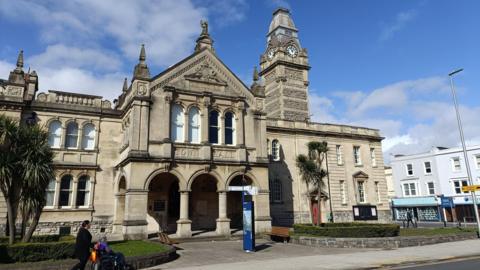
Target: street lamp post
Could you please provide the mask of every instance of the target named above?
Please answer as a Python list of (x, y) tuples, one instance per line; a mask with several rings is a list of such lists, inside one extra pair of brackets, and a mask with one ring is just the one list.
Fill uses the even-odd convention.
[[(464, 70), (462, 69), (458, 69), (448, 74), (450, 79), (451, 87), (453, 98), (456, 114), (459, 131), (462, 145), (465, 163), (467, 171), (468, 181), (469, 185), (473, 185), (473, 180), (469, 164), (469, 160), (468, 158), (467, 151), (464, 138), (463, 129), (460, 116), (456, 94), (453, 81), (453, 75), (454, 75)], [(471, 191), (472, 200), (474, 207), (475, 216), (477, 225), (477, 236), (480, 237), (480, 230), (479, 215), (476, 195), (476, 191)]]

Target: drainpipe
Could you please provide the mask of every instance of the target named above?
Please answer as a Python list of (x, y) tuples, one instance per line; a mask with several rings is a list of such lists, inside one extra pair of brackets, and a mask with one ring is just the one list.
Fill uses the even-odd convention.
[(331, 191), (330, 180), (329, 176), (328, 161), (328, 153), (329, 152), (325, 153), (326, 157), (325, 159), (327, 172), (327, 179), (329, 195), (329, 204), (330, 208), (331, 222), (334, 222), (333, 208), (332, 203), (331, 196), (332, 198)]

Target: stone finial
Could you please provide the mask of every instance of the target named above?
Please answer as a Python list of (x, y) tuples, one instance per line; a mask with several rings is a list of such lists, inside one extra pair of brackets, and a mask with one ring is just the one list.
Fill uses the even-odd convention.
[(141, 49), (139, 57), (139, 61), (141, 62), (145, 62), (146, 58), (146, 56), (145, 47), (143, 43), (141, 46)]
[(125, 77), (123, 85), (123, 90), (122, 88), (123, 93), (127, 92), (128, 89), (127, 78)]
[(256, 82), (259, 80), (259, 74), (257, 68), (257, 66), (254, 66), (253, 77), (253, 81)]
[(209, 35), (208, 30), (208, 22), (206, 20), (202, 20), (201, 19), (200, 24), (202, 28), (201, 36), (202, 35)]
[(23, 50), (19, 50), (21, 51), (19, 52), (16, 64), (16, 68), (12, 71), (10, 72), (8, 81), (11, 83), (20, 85), (24, 85), (25, 83), (25, 74), (23, 70), (24, 64)]
[(23, 50), (20, 50), (17, 60), (16, 64), (16, 68), (19, 70), (23, 70), (22, 69), (24, 65), (24, 63)]
[(253, 82), (251, 86), (250, 87), (251, 90), (254, 95), (254, 96), (261, 97), (265, 97), (265, 86), (261, 85), (261, 84), (259, 81), (259, 74), (256, 66), (254, 67), (253, 76)]
[(205, 48), (207, 48), (213, 51), (213, 41), (210, 36), (208, 30), (208, 22), (205, 20), (201, 20), (200, 25), (202, 29), (202, 31), (199, 37), (196, 42), (195, 51), (196, 52), (197, 52)]
[(150, 79), (150, 75), (148, 67), (146, 63), (146, 52), (144, 44), (142, 44), (140, 53), (139, 58), (139, 62), (135, 67), (134, 69), (133, 80), (138, 79), (144, 80), (148, 80)]

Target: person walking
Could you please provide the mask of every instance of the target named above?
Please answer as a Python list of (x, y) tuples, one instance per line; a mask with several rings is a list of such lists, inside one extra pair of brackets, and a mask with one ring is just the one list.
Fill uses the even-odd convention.
[(407, 213), (407, 228), (409, 228), (409, 224), (412, 223), (412, 227), (416, 227), (415, 226), (413, 222), (413, 216), (410, 210), (408, 210)]
[(92, 245), (91, 240), (92, 242), (92, 236), (89, 231), (91, 225), (89, 220), (83, 221), (79, 230), (77, 234), (75, 248), (75, 257), (81, 261), (75, 265), (71, 270), (84, 270), (89, 258), (90, 254), (90, 248)]

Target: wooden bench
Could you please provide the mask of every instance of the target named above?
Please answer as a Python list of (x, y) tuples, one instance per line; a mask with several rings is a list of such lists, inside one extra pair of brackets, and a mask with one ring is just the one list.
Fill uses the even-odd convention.
[(266, 234), (271, 236), (269, 237), (273, 240), (274, 237), (282, 238), (284, 243), (287, 243), (290, 237), (289, 233), (289, 229), (288, 227), (284, 227), (272, 226), (271, 231), (272, 232)]
[(158, 233), (159, 241), (162, 243), (169, 245), (179, 244), (179, 242), (174, 240), (170, 238), (169, 238), (168, 234), (161, 232)]

